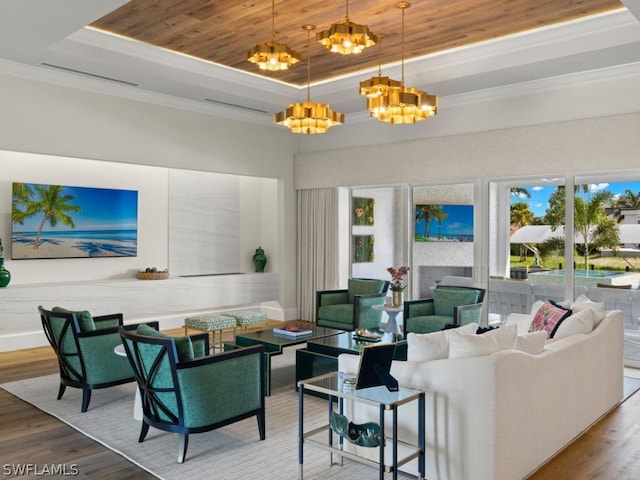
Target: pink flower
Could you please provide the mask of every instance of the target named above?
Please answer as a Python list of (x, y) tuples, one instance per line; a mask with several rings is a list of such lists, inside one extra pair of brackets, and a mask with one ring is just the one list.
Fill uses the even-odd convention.
[(406, 285), (402, 285), (403, 279), (405, 275), (406, 275), (410, 268), (405, 266), (403, 266), (398, 268), (390, 267), (386, 270), (391, 274), (392, 279), (391, 286), (390, 285), (391, 290), (400, 291), (404, 289)]

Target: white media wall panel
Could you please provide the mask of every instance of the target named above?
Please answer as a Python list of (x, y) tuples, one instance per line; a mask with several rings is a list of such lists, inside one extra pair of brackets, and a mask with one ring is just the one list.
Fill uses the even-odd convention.
[(239, 177), (235, 175), (216, 174), (212, 173), (182, 170), (170, 170), (169, 175), (169, 252), (170, 270), (173, 275), (197, 275), (241, 272), (240, 265), (240, 222)]

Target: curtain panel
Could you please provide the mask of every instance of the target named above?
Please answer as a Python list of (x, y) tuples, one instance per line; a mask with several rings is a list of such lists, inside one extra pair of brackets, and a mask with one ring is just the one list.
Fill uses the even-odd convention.
[(297, 303), (300, 320), (315, 321), (315, 313), (316, 291), (338, 288), (338, 192), (335, 188), (298, 190), (297, 195), (297, 224), (298, 228), (297, 237), (297, 277), (298, 281), (297, 296)]

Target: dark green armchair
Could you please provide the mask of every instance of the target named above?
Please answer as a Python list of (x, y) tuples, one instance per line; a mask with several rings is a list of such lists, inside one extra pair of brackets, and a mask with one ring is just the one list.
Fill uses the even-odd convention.
[[(90, 402), (92, 391), (134, 381), (134, 375), (127, 359), (114, 353), (114, 348), (122, 342), (117, 328), (123, 326), (123, 317), (120, 313), (94, 317), (87, 311), (71, 311), (58, 307), (48, 310), (39, 305), (38, 309), (45, 334), (57, 357), (60, 374), (60, 385), (57, 400), (61, 399), (67, 387), (81, 388), (83, 392), (81, 412), (86, 412)], [(136, 328), (135, 324), (126, 328)]]
[(380, 327), (383, 312), (372, 309), (372, 305), (381, 305), (385, 303), (385, 297), (389, 285), (389, 281), (373, 279), (353, 278), (348, 280), (348, 289), (322, 291), (318, 291), (316, 295), (316, 324), (320, 326), (348, 331), (352, 331), (358, 328), (371, 329), (376, 329)]
[(471, 323), (480, 323), (482, 316), (482, 312), (485, 290), (481, 288), (457, 286), (437, 286), (434, 290), (434, 297), (430, 299), (422, 299), (404, 302), (404, 331), (405, 335), (410, 332), (417, 333), (428, 333), (441, 330), (447, 325), (459, 326)]
[(243, 348), (213, 355), (199, 356), (209, 351), (208, 333), (181, 337), (170, 337), (148, 328), (140, 327), (135, 332), (120, 328), (120, 332), (128, 359), (134, 371), (141, 398), (143, 419), (138, 441), (143, 442), (150, 427), (179, 434), (178, 453), (178, 462), (183, 463), (186, 456), (189, 434), (206, 432), (253, 416), (257, 417), (260, 441), (265, 439), (264, 354), (264, 346), (259, 346)]

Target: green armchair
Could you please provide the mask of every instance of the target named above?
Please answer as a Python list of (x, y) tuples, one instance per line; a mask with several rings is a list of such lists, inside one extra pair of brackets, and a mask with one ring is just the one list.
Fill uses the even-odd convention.
[(320, 291), (316, 292), (316, 324), (319, 326), (348, 331), (352, 331), (358, 328), (375, 329), (380, 327), (383, 312), (372, 309), (372, 305), (381, 305), (385, 303), (385, 297), (389, 285), (389, 281), (373, 279), (353, 278), (348, 280), (348, 289)]
[(169, 337), (152, 329), (141, 327), (134, 332), (120, 327), (120, 332), (128, 359), (134, 371), (141, 398), (143, 419), (138, 441), (143, 443), (150, 426), (165, 431), (179, 434), (178, 453), (178, 462), (183, 464), (187, 451), (189, 434), (209, 431), (253, 416), (257, 417), (260, 441), (265, 439), (264, 354), (264, 346), (258, 346), (243, 348), (213, 355), (198, 356), (209, 351), (208, 333), (182, 337)]
[[(60, 374), (60, 385), (57, 400), (61, 399), (67, 387), (81, 388), (83, 392), (81, 412), (86, 412), (90, 402), (92, 391), (134, 381), (133, 372), (126, 358), (116, 355), (113, 349), (122, 342), (118, 330), (123, 324), (123, 317), (120, 313), (94, 317), (87, 311), (74, 312), (58, 307), (48, 310), (39, 305), (38, 309), (45, 334), (57, 357)], [(135, 324), (126, 328), (136, 328)]]
[(471, 323), (480, 323), (482, 312), (485, 290), (481, 288), (457, 286), (437, 286), (434, 291), (434, 297), (430, 299), (422, 299), (404, 302), (404, 319), (403, 323), (405, 336), (409, 332), (418, 333), (428, 333), (441, 330), (448, 324), (459, 326)]

